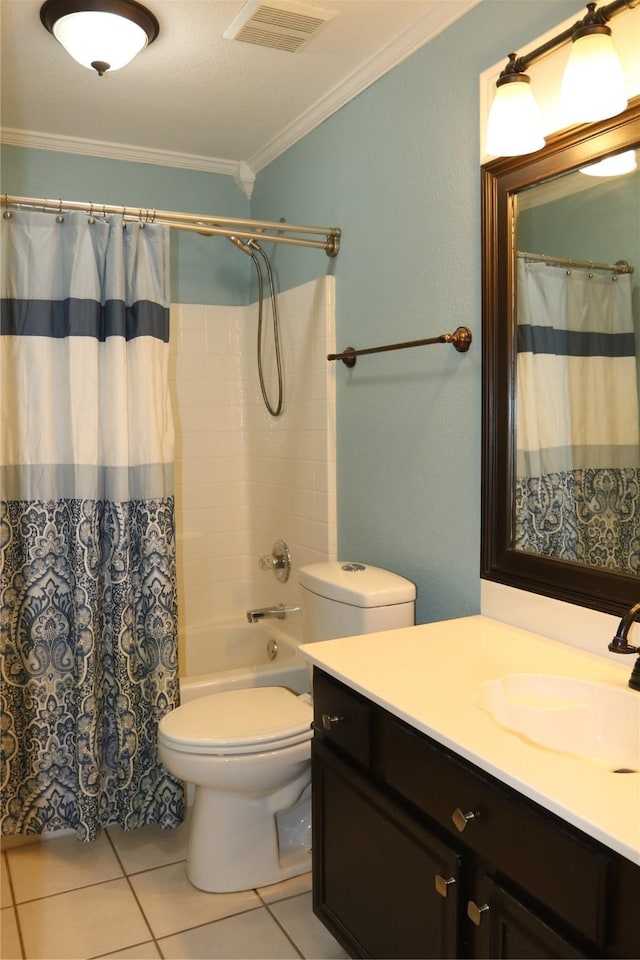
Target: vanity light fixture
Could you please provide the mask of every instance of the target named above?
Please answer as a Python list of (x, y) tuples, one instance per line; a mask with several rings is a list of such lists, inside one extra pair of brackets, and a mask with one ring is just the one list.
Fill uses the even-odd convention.
[(496, 84), (497, 90), (490, 111), (487, 128), (487, 152), (497, 156), (515, 156), (534, 152), (544, 147), (545, 142), (542, 130), (542, 121), (539, 108), (531, 89), (529, 75), (518, 69), (516, 54), (511, 53), (507, 64)]
[(497, 90), (489, 114), (487, 130), (487, 152), (497, 156), (517, 156), (533, 152), (545, 146), (540, 116), (526, 71), (534, 63), (555, 49), (571, 42), (572, 48), (562, 81), (561, 94), (563, 110), (567, 126), (578, 123), (593, 122), (615, 116), (627, 108), (624, 73), (612, 41), (612, 31), (606, 24), (612, 17), (639, 4), (640, 0), (614, 0), (599, 9), (593, 1), (587, 4), (587, 14), (569, 28), (522, 57), (512, 52), (496, 83)]
[(94, 69), (101, 77), (105, 72), (122, 68), (158, 36), (159, 24), (155, 16), (135, 0), (46, 0), (40, 10), (40, 21), (78, 63), (90, 69)]
[(561, 101), (568, 122), (594, 122), (614, 116), (624, 111), (627, 106), (624, 72), (612, 41), (612, 32), (594, 3), (588, 3), (588, 12), (583, 21), (573, 30), (571, 51), (563, 76), (561, 90)]

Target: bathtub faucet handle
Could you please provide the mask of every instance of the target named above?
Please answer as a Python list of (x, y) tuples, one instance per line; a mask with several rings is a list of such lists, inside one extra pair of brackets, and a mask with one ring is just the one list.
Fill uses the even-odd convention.
[(285, 606), (282, 602), (276, 606), (256, 609), (247, 611), (247, 619), (249, 623), (256, 623), (263, 619), (271, 618), (284, 619), (288, 614), (300, 612), (301, 606)]
[(267, 571), (272, 570), (280, 582), (286, 582), (289, 578), (291, 567), (291, 562), (289, 550), (286, 543), (282, 540), (278, 540), (273, 544), (271, 556), (263, 556), (258, 561), (260, 569)]

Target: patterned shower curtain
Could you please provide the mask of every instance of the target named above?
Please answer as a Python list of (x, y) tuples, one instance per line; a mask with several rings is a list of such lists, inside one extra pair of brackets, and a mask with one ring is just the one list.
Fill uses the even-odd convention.
[(157, 723), (178, 701), (174, 511), (172, 491), (173, 429), (167, 386), (169, 306), (168, 229), (152, 224), (124, 224), (121, 217), (95, 218), (76, 212), (56, 217), (46, 213), (17, 211), (2, 219), (2, 263), (0, 473), (0, 585), (2, 658), (1, 719), (2, 774), (0, 818), (3, 835), (32, 834), (72, 827), (81, 840), (93, 840), (102, 825), (118, 824), (127, 830), (152, 823), (171, 828), (183, 820), (183, 786), (166, 772), (157, 758)]
[(631, 295), (632, 276), (582, 271), (519, 260), (517, 280), (518, 297), (516, 547), (528, 552), (616, 570), (628, 574), (640, 575), (640, 439), (637, 365)]

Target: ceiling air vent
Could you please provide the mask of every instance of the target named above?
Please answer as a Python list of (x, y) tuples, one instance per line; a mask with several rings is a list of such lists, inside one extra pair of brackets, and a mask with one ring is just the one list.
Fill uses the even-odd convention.
[(334, 17), (337, 13), (306, 4), (293, 3), (282, 0), (270, 0), (266, 3), (259, 0), (249, 0), (223, 35), (226, 39), (233, 39), (257, 45), (294, 53), (306, 42), (328, 21)]

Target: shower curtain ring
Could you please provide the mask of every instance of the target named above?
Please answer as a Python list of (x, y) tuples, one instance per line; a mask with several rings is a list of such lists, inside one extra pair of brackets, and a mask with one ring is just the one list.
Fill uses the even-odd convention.
[(60, 223), (64, 222), (64, 217), (62, 213), (62, 201), (60, 197), (59, 200), (59, 212), (57, 217), (56, 218), (56, 222)]

